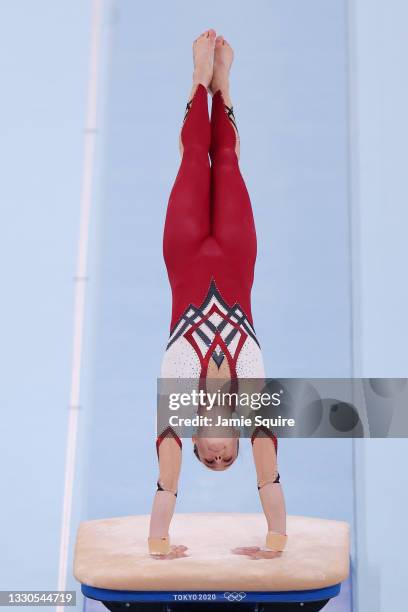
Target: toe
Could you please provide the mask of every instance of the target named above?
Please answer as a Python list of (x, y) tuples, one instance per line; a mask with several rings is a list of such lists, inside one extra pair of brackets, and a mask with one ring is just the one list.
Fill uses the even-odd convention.
[(207, 32), (207, 37), (210, 38), (215, 39), (216, 35), (216, 33), (214, 29), (209, 29)]

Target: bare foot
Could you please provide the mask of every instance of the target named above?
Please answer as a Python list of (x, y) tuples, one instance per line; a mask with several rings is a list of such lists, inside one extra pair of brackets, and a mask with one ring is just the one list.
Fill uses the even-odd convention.
[[(214, 52), (216, 36), (215, 30), (209, 29), (201, 34), (193, 43), (193, 60), (194, 64), (193, 79), (193, 84), (189, 99), (191, 101), (199, 84), (201, 84), (208, 89), (213, 76)], [(181, 128), (179, 136), (179, 146), (181, 157), (183, 154), (183, 147), (181, 137)], [(187, 117), (187, 111), (186, 113), (184, 119)]]
[(201, 83), (203, 85), (208, 88), (211, 82), (213, 76), (214, 52), (216, 37), (216, 33), (213, 29), (209, 29), (199, 36), (193, 43), (193, 58), (194, 62), (193, 83), (193, 87)]
[(186, 554), (187, 548), (188, 547), (181, 545), (174, 545), (170, 547), (170, 551), (168, 554), (156, 555), (151, 555), (154, 559), (159, 560), (170, 560), (182, 558), (189, 556)]
[[(234, 57), (234, 51), (230, 45), (223, 36), (217, 36), (215, 43), (213, 77), (209, 87), (211, 92), (213, 95), (220, 89), (225, 104), (229, 107), (232, 108), (232, 103), (229, 90), (229, 76)], [(237, 156), (239, 159), (240, 150), (239, 135), (235, 125), (231, 123), (234, 129), (236, 136), (236, 148), (235, 148)]]
[(232, 48), (226, 40), (221, 36), (217, 36), (215, 43), (214, 57), (213, 74), (210, 86), (210, 90), (213, 95), (217, 90), (221, 89), (225, 103), (229, 106), (231, 106), (231, 101), (229, 98), (229, 74), (234, 57), (234, 53)]
[(232, 550), (231, 552), (234, 554), (247, 556), (252, 560), (267, 559), (271, 559), (276, 558), (281, 556), (281, 553), (270, 550), (265, 550), (258, 547), (240, 547)]

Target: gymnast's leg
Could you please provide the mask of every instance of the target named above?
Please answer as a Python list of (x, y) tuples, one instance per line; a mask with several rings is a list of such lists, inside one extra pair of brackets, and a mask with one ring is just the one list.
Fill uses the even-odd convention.
[(253, 272), (256, 256), (256, 234), (250, 198), (240, 171), (237, 154), (239, 145), (238, 135), (229, 92), (229, 73), (233, 57), (232, 47), (221, 37), (217, 37), (215, 49), (214, 70), (213, 77), (210, 87), (213, 94), (211, 120), (211, 145), (210, 152), (212, 164), (211, 173), (212, 205), (212, 232), (226, 257), (234, 262), (234, 267), (239, 273), (243, 294), (249, 294), (253, 279)]
[(170, 195), (165, 223), (163, 244), (165, 261), (167, 266), (171, 284), (185, 269), (185, 262), (198, 251), (200, 246), (210, 232), (210, 168), (209, 164), (210, 124), (208, 113), (207, 90), (212, 77), (215, 34), (214, 30), (208, 30), (195, 41), (193, 47), (194, 62), (193, 85), (180, 136), (182, 159), (176, 179)]

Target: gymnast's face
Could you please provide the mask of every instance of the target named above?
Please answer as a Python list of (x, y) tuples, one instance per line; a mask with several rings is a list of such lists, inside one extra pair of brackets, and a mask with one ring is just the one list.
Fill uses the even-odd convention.
[(238, 438), (233, 437), (225, 438), (217, 438), (193, 437), (193, 442), (195, 446), (195, 452), (199, 460), (207, 467), (215, 471), (221, 471), (227, 469), (236, 460), (238, 453)]

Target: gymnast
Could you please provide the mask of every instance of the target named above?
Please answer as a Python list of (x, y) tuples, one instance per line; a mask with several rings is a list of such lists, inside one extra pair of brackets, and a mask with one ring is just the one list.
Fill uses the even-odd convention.
[[(239, 168), (239, 137), (229, 91), (229, 74), (233, 58), (233, 50), (227, 41), (210, 29), (198, 37), (193, 44), (194, 71), (192, 89), (182, 125), (179, 144), (182, 160), (169, 200), (164, 230), (163, 251), (172, 292), (172, 315), (169, 340), (162, 363), (161, 378), (212, 379), (264, 378), (263, 359), (253, 325), (250, 299), (256, 256), (256, 235), (250, 199)], [(265, 548), (237, 548), (233, 552), (256, 558), (272, 558), (280, 554), (286, 543), (286, 516), (284, 499), (277, 467), (277, 438), (264, 427), (256, 427), (251, 438), (259, 494), (267, 525)], [(173, 559), (186, 556), (186, 547), (170, 545), (169, 528), (175, 508), (182, 453), (182, 442), (173, 428), (169, 427), (157, 437), (156, 443), (159, 465), (159, 476), (151, 514), (148, 546), (150, 554), (160, 559)], [(239, 441), (237, 436), (213, 437), (199, 435), (192, 438), (194, 454), (203, 465), (214, 471), (226, 470), (238, 456)], [(208, 93), (212, 96), (211, 120), (208, 113)]]

